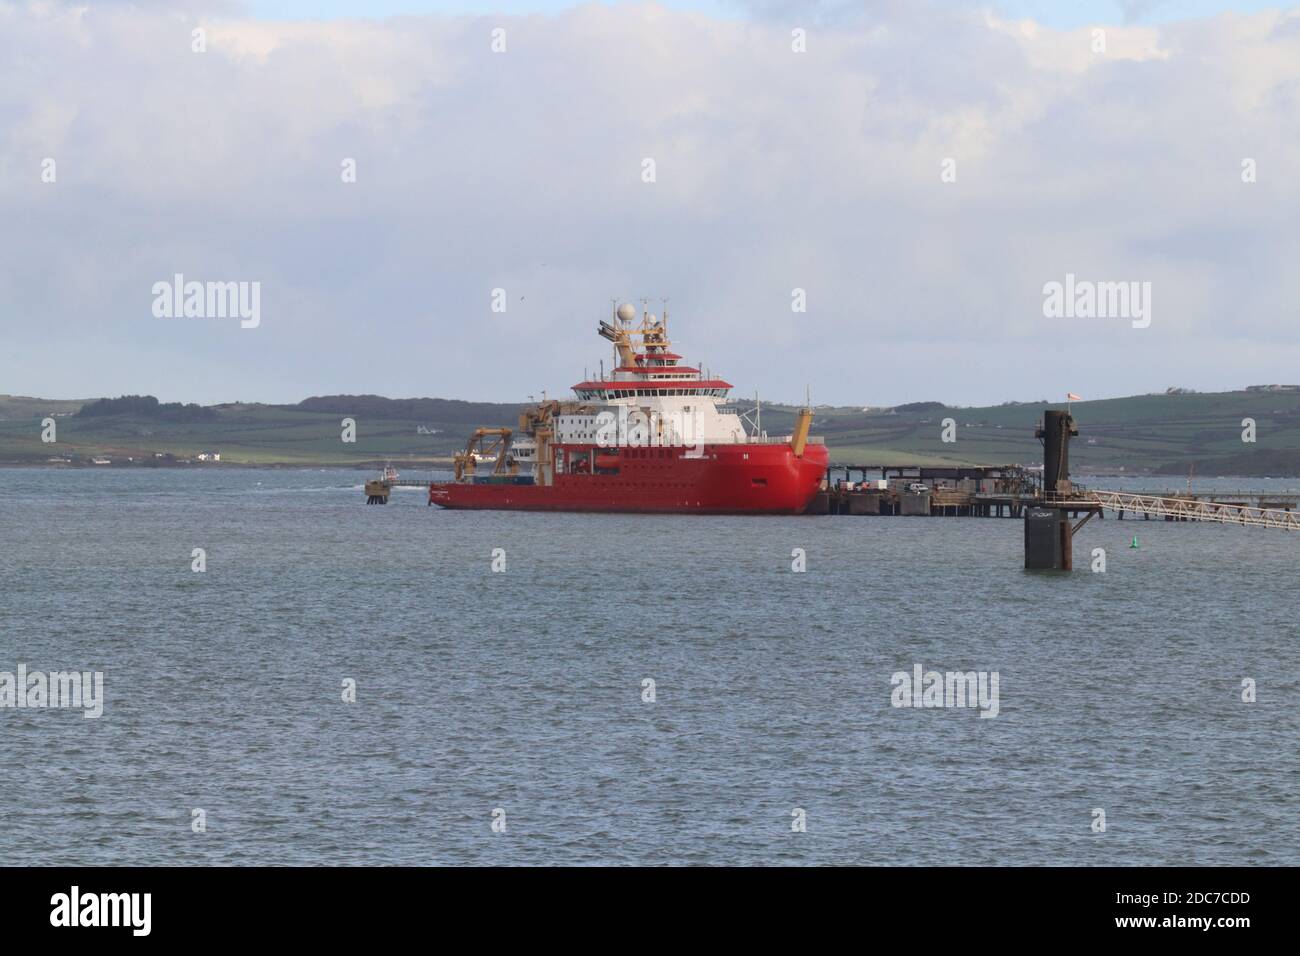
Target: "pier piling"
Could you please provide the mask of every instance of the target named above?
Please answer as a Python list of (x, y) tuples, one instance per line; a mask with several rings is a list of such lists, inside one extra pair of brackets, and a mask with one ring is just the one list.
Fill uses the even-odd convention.
[(1032, 507), (1025, 510), (1025, 568), (1036, 570), (1072, 570), (1072, 527), (1065, 511), (1061, 509)]

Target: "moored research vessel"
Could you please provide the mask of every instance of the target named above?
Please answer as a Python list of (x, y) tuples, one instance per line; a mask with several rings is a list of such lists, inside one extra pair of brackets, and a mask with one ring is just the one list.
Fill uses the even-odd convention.
[(661, 320), (626, 303), (597, 332), (614, 345), (614, 372), (573, 386), (574, 400), (547, 400), (522, 410), (517, 429), (479, 428), (464, 451), (455, 456), (454, 481), (430, 483), (429, 502), (446, 508), (720, 514), (802, 514), (820, 490), (829, 460), (825, 444), (809, 435), (812, 413), (807, 406), (798, 413), (793, 435), (770, 439), (756, 426), (751, 434), (738, 413), (721, 407), (732, 385), (684, 365), (668, 339), (666, 310)]

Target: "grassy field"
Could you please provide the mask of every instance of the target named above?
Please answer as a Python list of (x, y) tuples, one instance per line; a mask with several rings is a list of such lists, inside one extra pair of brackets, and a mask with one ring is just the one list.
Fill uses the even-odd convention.
[[(0, 464), (38, 464), (57, 456), (84, 463), (94, 456), (107, 456), (117, 464), (161, 464), (194, 457), (202, 451), (220, 451), (223, 464), (274, 465), (369, 465), (383, 460), (423, 465), (446, 461), (477, 425), (515, 426), (519, 407), (514, 405), (427, 399), (392, 400), (373, 396), (334, 396), (310, 399), (293, 406), (231, 404), (212, 406), (216, 416), (211, 421), (181, 422), (140, 415), (79, 416), (77, 412), (88, 400), (55, 400), (0, 396)], [(1182, 475), (1192, 466), (1199, 475), (1300, 475), (1300, 392), (1149, 395), (1075, 404), (1073, 409), (1081, 433), (1072, 446), (1075, 472), (1159, 472)], [(965, 408), (934, 407), (929, 403), (887, 410), (817, 407), (813, 434), (823, 435), (836, 462), (868, 464), (1027, 464), (1041, 461), (1041, 448), (1032, 430), (1047, 405), (1034, 403)], [(790, 432), (795, 410), (788, 406), (763, 406), (763, 428), (771, 435)], [(57, 442), (42, 443), (42, 419), (54, 417)], [(341, 441), (343, 418), (356, 420), (356, 443)], [(1242, 419), (1256, 421), (1257, 442), (1242, 442)], [(956, 424), (956, 441), (942, 442), (943, 421), (951, 417)]]

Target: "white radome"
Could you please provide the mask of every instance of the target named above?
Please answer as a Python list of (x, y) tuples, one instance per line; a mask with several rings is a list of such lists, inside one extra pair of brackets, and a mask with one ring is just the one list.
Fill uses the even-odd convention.
[(618, 307), (616, 315), (622, 322), (631, 322), (636, 318), (637, 312), (636, 307), (630, 303), (624, 303)]

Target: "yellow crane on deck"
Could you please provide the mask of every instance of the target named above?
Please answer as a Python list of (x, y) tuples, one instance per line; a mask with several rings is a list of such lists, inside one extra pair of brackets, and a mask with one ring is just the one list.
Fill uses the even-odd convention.
[(509, 454), (513, 433), (510, 428), (498, 428), (480, 427), (475, 430), (468, 441), (465, 451), (456, 453), (453, 460), (455, 481), (475, 474), (479, 460), (495, 454), (495, 462), (492, 473), (497, 476), (518, 474), (518, 463), (509, 458)]

